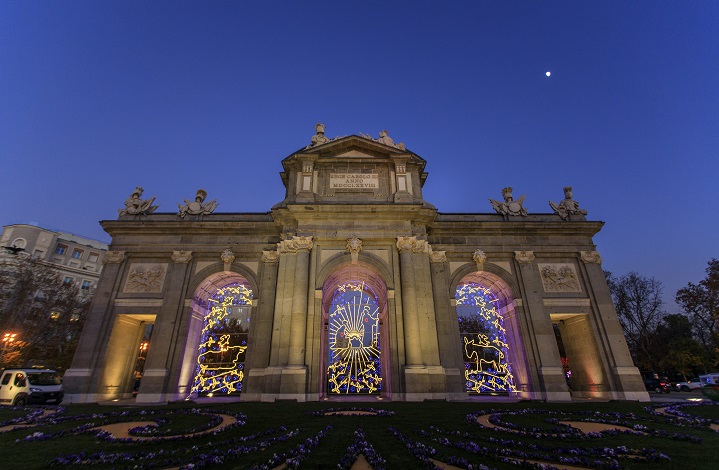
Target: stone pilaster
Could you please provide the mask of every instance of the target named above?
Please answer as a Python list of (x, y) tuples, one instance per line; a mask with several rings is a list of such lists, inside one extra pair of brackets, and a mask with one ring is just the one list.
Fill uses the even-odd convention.
[(413, 244), (417, 241), (415, 237), (398, 237), (396, 245), (400, 253), (400, 267), (402, 298), (402, 309), (404, 321), (405, 344), (406, 358), (406, 365), (411, 366), (422, 365), (422, 358), (419, 332), (419, 322), (417, 310), (416, 299), (414, 265), (412, 255)]
[(595, 323), (600, 330), (600, 337), (610, 346), (602, 349), (607, 351), (608, 357), (602, 361), (609, 368), (608, 372), (613, 383), (613, 394), (610, 398), (627, 400), (650, 401), (650, 398), (645, 388), (640, 372), (633, 362), (621, 327), (601, 265), (602, 259), (597, 251), (581, 251), (580, 256), (589, 280), (588, 284), (591, 288), (596, 306), (593, 310)]
[(104, 268), (96, 289), (90, 311), (88, 315), (70, 368), (64, 373), (63, 382), (65, 393), (65, 401), (69, 403), (80, 403), (93, 402), (97, 400), (96, 395), (101, 376), (100, 369), (105, 352), (104, 346), (108, 343), (115, 316), (105, 314), (111, 310), (114, 300), (120, 287), (121, 274), (126, 265), (124, 251), (111, 250), (106, 253), (103, 259)]
[(456, 309), (452, 308), (449, 292), (448, 264), (444, 251), (430, 251), (429, 255), (433, 295), (436, 320), (440, 363), (445, 370), (447, 395), (451, 399), (462, 399), (467, 397), (464, 388), (464, 365), (459, 346), (459, 328)]
[(265, 377), (269, 363), (273, 321), (279, 261), (279, 251), (263, 251), (259, 271), (258, 302), (256, 310), (253, 309), (251, 333), (249, 340), (249, 352), (246, 364), (247, 375), (243, 386), (245, 399), (260, 401), (265, 387)]
[(537, 361), (538, 373), (541, 384), (541, 391), (547, 401), (567, 401), (571, 399), (564, 375), (553, 328), (550, 317), (544, 312), (543, 291), (540, 276), (535, 264), (535, 254), (531, 251), (515, 251), (515, 259), (518, 264), (518, 269), (524, 289), (523, 308), (527, 317), (526, 321), (534, 335), (536, 343), (535, 353)]
[(147, 353), (143, 377), (136, 400), (137, 403), (156, 403), (183, 398), (175, 395), (178, 383), (180, 367), (172, 367), (173, 364), (180, 364), (184, 354), (184, 348), (176, 348), (175, 345), (186, 345), (188, 329), (182, 327), (188, 325), (182, 320), (190, 315), (185, 315), (184, 295), (189, 279), (189, 270), (192, 253), (188, 251), (176, 251), (170, 256), (173, 261), (168, 274), (169, 279), (166, 285), (162, 307), (156, 317), (153, 333)]

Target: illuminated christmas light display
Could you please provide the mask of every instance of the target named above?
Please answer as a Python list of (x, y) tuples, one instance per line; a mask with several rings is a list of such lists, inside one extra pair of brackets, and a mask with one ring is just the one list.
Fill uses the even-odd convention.
[(497, 298), (490, 290), (476, 283), (468, 283), (458, 286), (456, 293), (457, 309), (465, 366), (466, 391), (471, 394), (488, 393), (507, 393), (516, 391), (508, 354), (508, 345), (506, 341), (506, 331), (503, 325), (503, 318), (497, 308)]
[(330, 309), (328, 325), (328, 358), (327, 379), (329, 394), (377, 394), (381, 392), (382, 382), (382, 370), (380, 356), (380, 332), (379, 309), (376, 295), (362, 282), (351, 281), (339, 286), (335, 292)]
[(218, 290), (208, 301), (208, 312), (205, 317), (198, 350), (197, 367), (191, 394), (211, 396), (219, 394), (240, 393), (242, 386), (244, 364), (248, 338), (252, 292), (241, 284), (232, 284)]

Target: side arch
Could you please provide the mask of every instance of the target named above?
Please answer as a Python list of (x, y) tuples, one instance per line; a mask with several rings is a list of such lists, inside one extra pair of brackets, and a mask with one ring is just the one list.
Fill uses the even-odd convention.
[[(197, 366), (198, 350), (201, 340), (204, 319), (208, 312), (210, 298), (223, 288), (232, 284), (239, 284), (249, 290), (252, 296), (256, 296), (256, 283), (252, 272), (244, 266), (233, 263), (231, 267), (234, 271), (225, 271), (221, 262), (201, 270), (196, 276), (191, 285), (192, 289), (187, 290), (192, 293), (189, 309), (189, 323), (183, 358), (179, 377), (178, 390), (181, 394), (186, 396), (190, 393)], [(249, 322), (249, 329), (253, 328), (253, 322)], [(248, 304), (251, 311), (253, 301)]]
[[(497, 300), (497, 311), (503, 320), (508, 346), (508, 350), (517, 396), (529, 396), (525, 393), (533, 389), (531, 382), (532, 373), (529, 369), (523, 326), (525, 323), (520, 317), (521, 310), (517, 309), (515, 292), (518, 291), (511, 285), (514, 283), (499, 275), (506, 275), (505, 271), (499, 267), (485, 264), (485, 271), (476, 271), (476, 265), (469, 263), (456, 272), (451, 281), (451, 298), (454, 299), (459, 288), (468, 284), (475, 284), (488, 289)], [(465, 354), (464, 345), (458, 341), (458, 347), (463, 347), (462, 354)], [(457, 328), (458, 338), (460, 329), (458, 324)]]

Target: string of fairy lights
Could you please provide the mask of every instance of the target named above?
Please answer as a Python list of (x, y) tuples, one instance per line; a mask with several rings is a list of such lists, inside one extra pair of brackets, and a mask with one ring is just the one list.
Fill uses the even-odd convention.
[(516, 389), (508, 356), (509, 347), (506, 338), (506, 330), (503, 325), (503, 318), (496, 305), (497, 300), (492, 291), (476, 283), (468, 283), (459, 286), (456, 292), (457, 309), (464, 354), (466, 390), (469, 394), (515, 392)]
[(379, 309), (376, 297), (364, 283), (352, 281), (338, 286), (331, 305), (328, 322), (329, 337), (327, 377), (328, 393), (333, 395), (346, 394), (374, 394), (382, 392), (382, 371), (380, 353)]
[(252, 292), (241, 284), (232, 284), (218, 290), (208, 301), (208, 312), (204, 318), (197, 358), (197, 366), (191, 394), (208, 396), (237, 393), (241, 391), (244, 374), (244, 359), (247, 348), (247, 340), (249, 329), (249, 315), (246, 315), (246, 308), (252, 304)]
[[(328, 318), (328, 356), (326, 372), (327, 390), (329, 395), (378, 394), (382, 391), (382, 375), (379, 307), (376, 295), (363, 282), (349, 281), (338, 286), (333, 297)], [(241, 393), (249, 327), (249, 308), (252, 303), (252, 292), (243, 285), (235, 283), (219, 289), (208, 301), (208, 311), (204, 319), (191, 394), (208, 396)], [(466, 391), (471, 394), (516, 392), (508, 352), (507, 334), (501, 314), (497, 308), (497, 300), (492, 291), (476, 283), (467, 283), (459, 286), (456, 292), (457, 310), (464, 358)]]

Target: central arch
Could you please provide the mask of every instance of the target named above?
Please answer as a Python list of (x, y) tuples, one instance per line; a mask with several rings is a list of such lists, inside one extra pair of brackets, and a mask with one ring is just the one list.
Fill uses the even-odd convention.
[(322, 322), (320, 391), (322, 396), (329, 398), (348, 398), (355, 399), (359, 396), (384, 396), (388, 394), (389, 374), (387, 320), (387, 287), (381, 277), (372, 270), (360, 265), (353, 265), (340, 268), (331, 273), (323, 284), (322, 307)]

